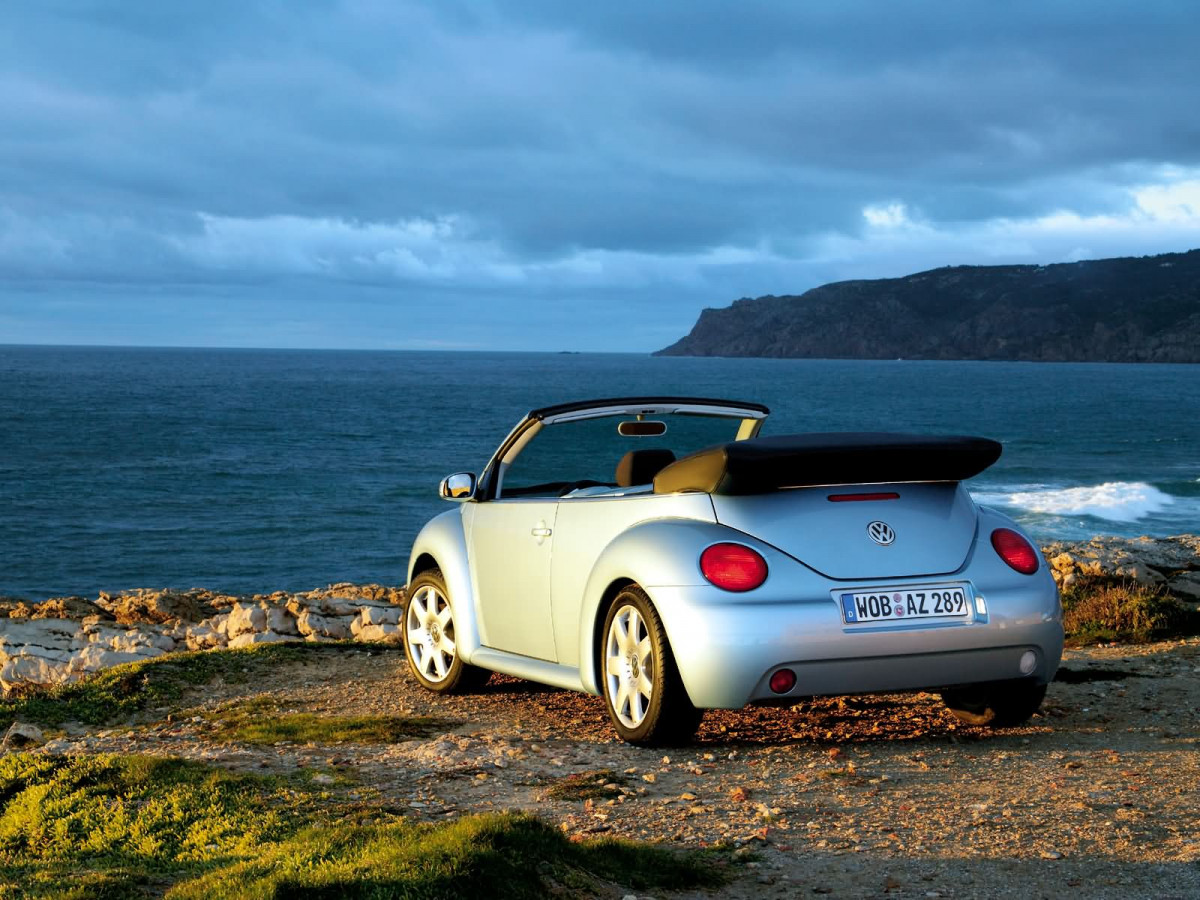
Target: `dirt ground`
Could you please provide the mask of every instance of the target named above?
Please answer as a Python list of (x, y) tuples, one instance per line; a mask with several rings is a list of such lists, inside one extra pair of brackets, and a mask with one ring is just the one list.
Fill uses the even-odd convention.
[[(936, 695), (916, 694), (814, 700), (792, 707), (708, 712), (694, 745), (662, 751), (635, 748), (615, 740), (600, 699), (497, 676), (477, 695), (444, 698), (425, 693), (406, 673), (402, 651), (357, 648), (284, 667), (252, 685), (210, 686), (188, 713), (134, 728), (81, 733), (54, 742), (57, 750), (166, 753), (262, 771), (309, 768), (318, 783), (336, 784), (424, 820), (510, 807), (534, 811), (573, 834), (622, 836), (691, 848), (734, 843), (748, 861), (719, 896), (764, 898), (821, 895), (841, 897), (1058, 897), (1077, 892), (1090, 898), (1200, 898), (1200, 638), (1159, 644), (1069, 651), (1040, 714), (1023, 728), (997, 732), (961, 725), (943, 710)], [(427, 715), (443, 720), (427, 739), (383, 746), (255, 746), (218, 742), (206, 736), (212, 725), (195, 714), (236, 697), (274, 697), (281, 709), (345, 715)]]

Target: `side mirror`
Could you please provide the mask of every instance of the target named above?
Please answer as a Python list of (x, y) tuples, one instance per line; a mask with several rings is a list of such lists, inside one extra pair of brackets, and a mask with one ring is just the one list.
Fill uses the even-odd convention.
[(472, 473), (459, 473), (444, 477), (439, 486), (439, 494), (441, 498), (454, 501), (466, 501), (473, 497), (476, 486), (476, 476)]

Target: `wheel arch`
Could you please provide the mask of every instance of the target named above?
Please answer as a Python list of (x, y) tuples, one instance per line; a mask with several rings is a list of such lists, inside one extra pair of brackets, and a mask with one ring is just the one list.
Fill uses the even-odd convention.
[(410, 568), (409, 582), (424, 572), (441, 568), (435, 557), (430, 552), (425, 552), (417, 556)]
[(440, 570), (454, 610), (459, 655), (468, 663), (481, 645), (474, 591), (461, 515), (459, 507), (435, 517), (423, 527), (413, 544), (408, 567), (408, 583), (420, 574), (434, 568)]
[(591, 627), (589, 641), (591, 648), (591, 654), (582, 658), (587, 660), (587, 670), (581, 673), (581, 680), (585, 686), (594, 685), (597, 693), (601, 693), (600, 673), (602, 669), (602, 656), (603, 652), (602, 639), (603, 627), (609, 611), (616, 599), (625, 588), (638, 583), (631, 578), (624, 576), (615, 579), (606, 587), (596, 608)]

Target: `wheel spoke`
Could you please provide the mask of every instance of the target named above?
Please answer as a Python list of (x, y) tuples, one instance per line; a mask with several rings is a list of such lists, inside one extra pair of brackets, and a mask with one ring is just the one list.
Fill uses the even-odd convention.
[(451, 607), (447, 604), (442, 611), (437, 614), (436, 618), (439, 624), (444, 629), (451, 623), (452, 617)]
[(441, 651), (435, 648), (432, 654), (432, 657), (437, 673), (439, 679), (443, 678), (447, 675), (448, 668), (446, 664), (446, 655)]
[(647, 705), (652, 695), (653, 684), (647, 672), (644, 669), (639, 675), (637, 682), (637, 692), (641, 695), (645, 697)]
[(614, 706), (619, 717), (627, 720), (630, 716), (631, 697), (628, 685), (623, 682), (619, 685), (614, 702)]
[(629, 622), (627, 613), (621, 613), (614, 621), (613, 626), (617, 645), (623, 651), (627, 651), (629, 644)]
[(427, 609), (423, 597), (429, 592), (427, 591), (419, 591), (413, 597), (410, 603), (410, 614), (414, 612), (419, 620), (424, 620), (427, 614)]
[(638, 642), (637, 647), (637, 653), (640, 659), (644, 660), (648, 660), (652, 658), (653, 652), (652, 644), (648, 635)]
[(606, 671), (608, 675), (619, 678), (622, 672), (622, 658), (618, 655), (608, 655), (606, 661)]
[(643, 629), (641, 618), (636, 610), (631, 608), (629, 614), (628, 630), (626, 635), (627, 643), (627, 649), (630, 653), (635, 651), (639, 640), (639, 636)]
[(452, 660), (456, 651), (456, 646), (453, 640), (443, 636), (439, 646), (443, 653), (444, 653)]

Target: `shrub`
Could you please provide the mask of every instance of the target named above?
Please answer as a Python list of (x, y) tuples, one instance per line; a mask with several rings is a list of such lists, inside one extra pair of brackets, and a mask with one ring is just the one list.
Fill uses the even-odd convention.
[(1200, 632), (1200, 614), (1190, 609), (1164, 592), (1132, 582), (1100, 578), (1079, 580), (1063, 591), (1061, 597), (1068, 645), (1077, 646), (1104, 641), (1142, 642)]

